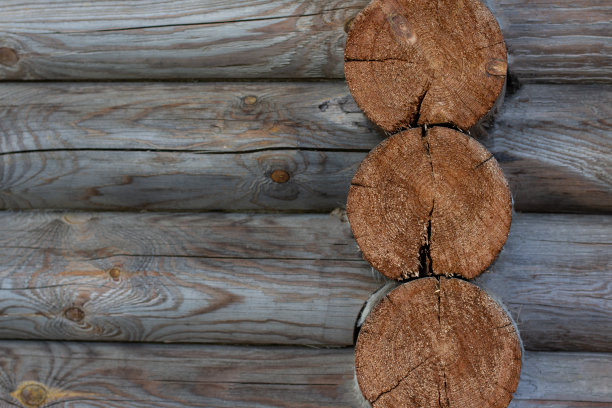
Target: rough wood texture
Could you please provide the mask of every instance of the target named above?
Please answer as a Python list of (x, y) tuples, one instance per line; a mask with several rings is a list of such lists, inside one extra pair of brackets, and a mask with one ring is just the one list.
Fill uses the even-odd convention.
[[(213, 154), (186, 152), (112, 151), (71, 151), (67, 150), (13, 154), (0, 156), (1, 167), (5, 170), (0, 195), (0, 207), (4, 209), (53, 208), (111, 210), (326, 210), (343, 205), (338, 196), (345, 196), (349, 181), (364, 153), (331, 152), (284, 149), (259, 151), (244, 153)], [(283, 183), (274, 182), (274, 171), (283, 171), (289, 175), (288, 181)]]
[(352, 344), (354, 324), (361, 307), (378, 285), (352, 245), (349, 230), (340, 216), (318, 215), (295, 215), (287, 216), (226, 214), (164, 214), (160, 215), (102, 214), (2, 213), (0, 217), (1, 238), (0, 263), (0, 336), (6, 338), (24, 338), (192, 342), (282, 343), (343, 345)]
[[(154, 214), (96, 213), (0, 212), (0, 323), (0, 338), (100, 340), (169, 342), (224, 342), (353, 345), (354, 324), (365, 300), (382, 285), (378, 274), (362, 259), (345, 220), (339, 215)], [(507, 305), (518, 324), (527, 349), (612, 351), (612, 327), (611, 242), (612, 218), (603, 216), (543, 215), (516, 214), (508, 241), (491, 273), (482, 274), (477, 282)]]
[(417, 279), (401, 285), (389, 293), (368, 316), (359, 333), (355, 351), (356, 376), (364, 397), (376, 408), (408, 406), (449, 408), (453, 406), (469, 408), (473, 407), (506, 408), (518, 384), (521, 367), (521, 347), (519, 338), (511, 319), (501, 307), (477, 286), (461, 280), (442, 278)]
[(405, 279), (409, 277), (435, 275), (460, 276), (471, 279), (483, 272), (497, 256), (507, 238), (512, 216), (512, 204), (507, 182), (495, 159), (482, 145), (463, 133), (444, 127), (434, 127), (427, 130), (417, 128), (398, 133), (379, 144), (364, 160), (353, 178), (347, 200), (347, 214), (356, 240), (365, 258), (376, 269), (391, 279)]
[[(527, 216), (516, 213), (507, 243), (490, 270), (476, 279), (476, 283), (481, 286), (490, 294), (496, 295), (511, 312), (527, 349), (538, 349), (567, 350), (564, 337), (571, 337), (573, 345), (569, 350), (599, 350), (612, 351), (612, 252), (612, 216), (582, 217), (536, 214)], [(571, 329), (565, 333), (557, 332), (561, 321), (571, 322)]]
[(612, 87), (588, 86), (581, 87), (532, 85), (521, 88), (518, 93), (506, 99), (488, 139), (482, 141), (495, 155), (509, 180), (516, 211), (566, 212), (571, 211), (612, 212), (612, 112)]
[[(0, 91), (0, 208), (149, 209), (260, 209), (264, 208), (326, 211), (344, 205), (352, 177), (366, 153), (383, 139), (357, 107), (343, 83), (313, 83), (165, 84), (153, 83), (91, 84), (2, 84)], [(507, 174), (516, 208), (525, 211), (612, 212), (611, 156), (605, 153), (612, 150), (612, 125), (605, 119), (612, 116), (612, 87), (527, 85), (507, 100), (488, 139), (482, 140)], [(282, 185), (272, 181), (272, 171), (279, 169), (287, 171), (291, 179)]]
[[(14, 407), (18, 402), (15, 392), (23, 384), (39, 383), (45, 387), (49, 403), (56, 407), (118, 407), (125, 408), (202, 406), (251, 408), (255, 405), (264, 408), (298, 407), (307, 408), (353, 408), (358, 405), (359, 392), (354, 385), (353, 349), (264, 348), (260, 347), (114, 344), (0, 341), (0, 407)], [(609, 407), (612, 400), (610, 367), (612, 360), (611, 354), (579, 353), (548, 353), (526, 352), (521, 379), (511, 408), (537, 407)]]
[(372, 121), (388, 132), (395, 132), (403, 128), (419, 125), (450, 123), (463, 129), (468, 129), (476, 124), (492, 107), (500, 95), (506, 79), (507, 65), (506, 47), (497, 22), (485, 5), (479, 0), (423, 2), (412, 0), (373, 0), (352, 22), (345, 49), (345, 75), (349, 88), (357, 103)]
[[(315, 77), (342, 78), (346, 23), (368, 4), (369, 0), (328, 1), (278, 0), (238, 0), (230, 3), (218, 0), (146, 1), (142, 0), (98, 2), (94, 3), (77, 0), (56, 1), (39, 4), (24, 3), (19, 0), (4, 0), (0, 20), (0, 79), (87, 79), (196, 78), (311, 78)], [(509, 49), (510, 70), (526, 81), (577, 82), (612, 82), (611, 31), (612, 7), (607, 0), (559, 0), (543, 2), (524, 0), (489, 0), (488, 4), (499, 21)]]
[[(207, 85), (119, 84), (83, 85), (79, 84), (29, 85), (25, 88), (8, 84), (0, 87), (1, 99), (7, 103), (1, 108), (0, 135), (0, 208), (146, 209), (168, 210), (187, 209), (252, 209), (329, 210), (344, 204), (351, 177), (367, 151), (381, 139), (355, 105), (344, 85), (302, 84), (213, 84)], [(290, 178), (284, 183), (275, 182), (272, 175), (276, 170), (286, 171)], [(368, 133), (360, 139), (356, 131)]]
[(612, 3), (606, 0), (565, 0), (543, 1), (521, 0), (484, 0), (499, 22), (506, 42), (508, 46), (510, 71), (523, 82), (612, 82)]

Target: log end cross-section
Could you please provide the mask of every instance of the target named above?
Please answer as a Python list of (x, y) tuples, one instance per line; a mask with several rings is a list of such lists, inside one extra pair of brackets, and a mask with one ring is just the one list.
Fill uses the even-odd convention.
[(476, 124), (493, 106), (503, 89), (507, 67), (507, 55), (502, 33), (493, 15), (480, 0), (446, 0), (428, 1), (406, 0), (375, 0), (355, 18), (348, 36), (345, 51), (345, 75), (350, 90), (358, 105), (372, 121), (388, 132), (393, 132), (416, 125), (449, 123), (466, 130)]
[(521, 345), (514, 324), (502, 308), (477, 286), (459, 279), (442, 277), (418, 279), (402, 285), (391, 292), (374, 308), (362, 327), (357, 341), (355, 360), (357, 380), (364, 397), (376, 408), (408, 407), (441, 408), (459, 407), (466, 408), (506, 408), (518, 384), (521, 367)]
[(416, 128), (399, 133), (383, 141), (364, 159), (352, 181), (347, 200), (347, 215), (356, 240), (366, 260), (376, 269), (389, 278), (400, 280), (411, 277), (439, 275), (458, 276), (471, 279), (485, 271), (501, 250), (508, 236), (512, 215), (512, 201), (507, 182), (496, 160), (480, 143), (463, 133), (444, 127), (435, 127), (427, 130)]

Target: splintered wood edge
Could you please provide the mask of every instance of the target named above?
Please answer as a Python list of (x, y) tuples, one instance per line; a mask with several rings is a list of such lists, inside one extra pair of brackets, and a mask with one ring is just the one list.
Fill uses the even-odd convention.
[(420, 2), (416, 0), (374, 0), (354, 20), (348, 34), (345, 52), (345, 77), (351, 93), (358, 105), (371, 120), (387, 132), (395, 132), (407, 127), (429, 124), (452, 124), (464, 130), (471, 128), (488, 113), (502, 94), (507, 72), (507, 51), (501, 30), (490, 10), (479, 0)]
[(433, 406), (446, 408), (451, 406), (500, 408), (507, 407), (518, 385), (521, 367), (522, 348), (515, 324), (502, 307), (477, 286), (459, 279), (441, 277), (417, 279), (401, 285), (386, 295), (368, 316), (359, 334), (355, 351), (356, 380), (364, 397), (374, 408), (405, 406)]
[(512, 200), (507, 182), (495, 158), (474, 139), (458, 131), (443, 127), (434, 127), (427, 130), (419, 128), (405, 130), (383, 141), (363, 160), (352, 181), (347, 200), (347, 214), (355, 239), (366, 260), (376, 269), (388, 278), (400, 280), (412, 277), (437, 275), (458, 276), (471, 279), (485, 271), (494, 260), (506, 242), (512, 218)]

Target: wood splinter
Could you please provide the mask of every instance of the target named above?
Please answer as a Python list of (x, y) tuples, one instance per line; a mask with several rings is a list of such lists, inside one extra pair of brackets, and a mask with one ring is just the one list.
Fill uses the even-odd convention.
[(502, 33), (493, 15), (480, 0), (439, 0), (435, 1), (399, 0), (374, 0), (352, 21), (345, 50), (345, 75), (350, 91), (358, 105), (372, 121), (388, 132), (395, 132), (403, 128), (431, 124), (452, 124), (464, 130), (471, 128), (491, 109), (502, 92), (507, 70), (507, 53)]
[(477, 286), (459, 279), (440, 277), (419, 279), (403, 284), (391, 292), (378, 304), (367, 318), (359, 334), (356, 346), (355, 359), (357, 381), (364, 396), (374, 408), (417, 407), (430, 408), (506, 408), (518, 384), (521, 367), (521, 345), (514, 324), (502, 308)]
[(399, 133), (383, 141), (364, 159), (352, 181), (347, 200), (347, 215), (356, 240), (366, 260), (376, 269), (389, 278), (399, 280), (411, 277), (438, 275), (459, 276), (470, 279), (480, 274), (492, 263), (507, 239), (512, 217), (512, 202), (507, 182), (497, 162), (481, 144), (463, 133), (444, 127), (435, 127), (427, 130), (416, 128)]

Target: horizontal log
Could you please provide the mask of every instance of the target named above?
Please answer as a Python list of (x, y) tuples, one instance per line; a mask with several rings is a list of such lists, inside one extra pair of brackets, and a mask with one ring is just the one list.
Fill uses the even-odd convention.
[[(242, 83), (172, 84), (146, 83), (92, 84), (72, 83), (49, 84), (7, 83), (0, 88), (0, 208), (25, 208), (189, 210), (248, 210), (259, 209), (325, 211), (344, 205), (351, 179), (365, 154), (385, 137), (362, 115), (342, 82), (321, 83)], [(493, 152), (509, 179), (516, 208), (523, 211), (586, 212), (612, 212), (612, 184), (610, 155), (612, 126), (606, 119), (612, 115), (612, 88), (599, 86), (526, 85), (506, 101), (493, 129), (481, 141)], [(286, 171), (289, 181), (279, 184), (270, 177), (275, 170)]]
[[(60, 406), (149, 407), (209, 406), (222, 407), (352, 407), (359, 406), (360, 396), (354, 380), (353, 349), (326, 349), (220, 346), (36, 342), (2, 341), (0, 345), (0, 401), (13, 405), (35, 396), (47, 403)], [(558, 353), (526, 352), (524, 358), (521, 379), (511, 407), (516, 408), (540, 406), (542, 400), (565, 407), (608, 406), (612, 401), (612, 392), (609, 386), (612, 378), (609, 367), (612, 363), (612, 355), (603, 353)], [(39, 394), (29, 393), (37, 386)]]
[[(34, 5), (16, 0), (4, 1), (0, 24), (0, 79), (107, 79), (250, 78), (342, 78), (346, 23), (368, 4), (369, 0), (330, 1), (276, 0), (237, 0), (230, 4), (217, 0), (196, 1), (192, 0), (147, 2), (140, 0), (126, 2), (110, 1), (95, 4), (77, 0)], [(510, 71), (524, 81), (573, 82), (612, 82), (611, 31), (612, 7), (604, 0), (593, 0), (537, 2), (525, 0), (489, 0), (488, 4), (499, 21), (509, 50)]]
[(552, 86), (532, 85), (521, 88), (518, 93), (506, 99), (488, 137), (481, 141), (488, 147), (500, 162), (510, 183), (516, 210), (523, 211), (564, 212), (571, 211), (612, 212), (612, 120), (612, 88), (597, 86)]
[(612, 5), (607, 0), (565, 0), (543, 1), (521, 0), (484, 0), (499, 21), (508, 49), (509, 71), (523, 82), (547, 82), (551, 83), (568, 82), (609, 82), (612, 78), (612, 11)]
[[(362, 260), (345, 219), (339, 211), (331, 215), (228, 214), (216, 213), (193, 214), (0, 212), (0, 338), (175, 342), (196, 342), (352, 345), (356, 320), (366, 299), (382, 285), (380, 275)], [(612, 351), (612, 285), (610, 281), (611, 216), (516, 214), (507, 244), (490, 272), (482, 275), (477, 282), (507, 305), (517, 323), (527, 349)]]

